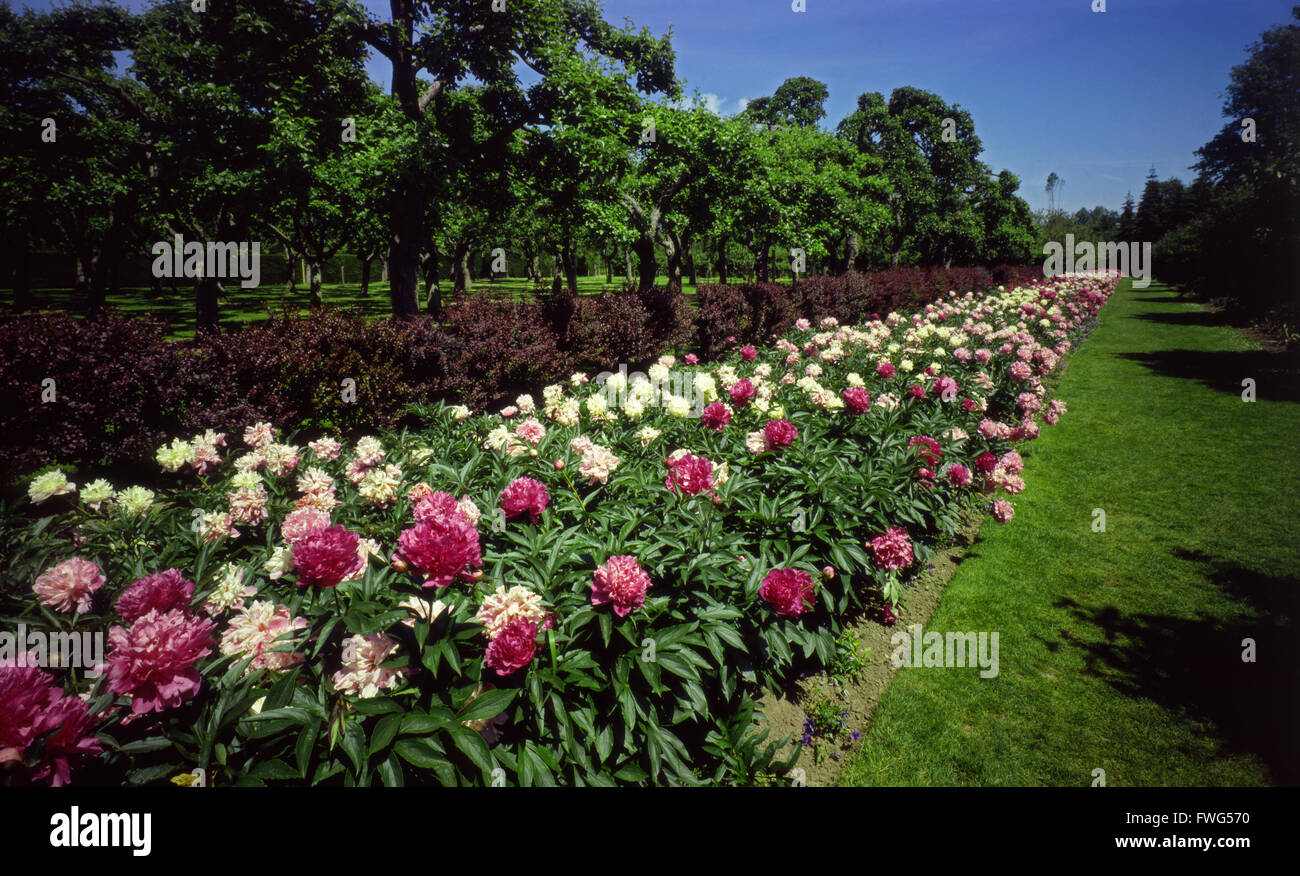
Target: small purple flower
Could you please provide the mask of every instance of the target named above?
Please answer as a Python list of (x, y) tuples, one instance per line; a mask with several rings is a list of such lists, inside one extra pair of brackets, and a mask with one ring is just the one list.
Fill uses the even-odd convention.
[(850, 735), (851, 736), (851, 740), (855, 743), (859, 741), (861, 737), (861, 733), (857, 730), (853, 730)]

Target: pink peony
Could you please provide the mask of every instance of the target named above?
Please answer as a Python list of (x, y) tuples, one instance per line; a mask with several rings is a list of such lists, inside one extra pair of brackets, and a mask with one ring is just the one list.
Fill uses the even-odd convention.
[(165, 613), (175, 608), (185, 608), (193, 597), (195, 585), (183, 577), (179, 570), (172, 568), (139, 579), (122, 593), (116, 604), (117, 611), (126, 622), (133, 623), (142, 616), (152, 610)]
[(687, 453), (678, 458), (666, 460), (668, 475), (665, 480), (665, 486), (673, 491), (688, 495), (697, 495), (713, 489), (713, 465), (708, 459)]
[(520, 477), (512, 481), (500, 494), (499, 504), (508, 519), (513, 519), (527, 513), (531, 522), (535, 524), (549, 503), (549, 495), (545, 486), (537, 480), (526, 477)]
[(968, 468), (960, 464), (952, 464), (947, 471), (947, 476), (952, 485), (958, 487), (964, 487), (970, 484), (973, 478), (972, 474)]
[(110, 688), (115, 694), (131, 696), (133, 715), (177, 707), (197, 693), (202, 681), (194, 664), (212, 652), (214, 624), (210, 619), (192, 617), (186, 609), (173, 609), (166, 612), (151, 610), (134, 622), (128, 630), (116, 625), (109, 632), (108, 676)]
[(614, 613), (623, 618), (633, 610), (644, 605), (646, 589), (651, 586), (651, 581), (634, 555), (613, 556), (595, 570), (592, 585), (591, 601), (594, 606), (612, 602)]
[(908, 396), (918, 399), (924, 399), (926, 395), (924, 388), (918, 384), (909, 385), (907, 392)]
[(288, 545), (294, 545), (313, 532), (330, 526), (330, 514), (315, 507), (303, 507), (287, 514), (281, 526), (281, 533), (283, 541)]
[(992, 351), (985, 348), (977, 349), (974, 355), (975, 360), (981, 365), (987, 364), (991, 359), (993, 355)]
[(914, 560), (912, 547), (906, 532), (903, 528), (895, 526), (890, 528), (883, 534), (871, 540), (869, 544), (873, 552), (876, 565), (888, 570), (902, 569), (912, 564)]
[(918, 457), (927, 465), (936, 465), (941, 461), (943, 453), (940, 443), (930, 436), (923, 435), (914, 437), (909, 440), (909, 448), (920, 448), (916, 452)]
[(880, 362), (877, 367), (877, 374), (881, 377), (886, 379), (894, 377), (895, 369), (894, 365), (888, 362)]
[(264, 422), (247, 427), (243, 436), (245, 443), (254, 448), (260, 449), (274, 442), (275, 438), (275, 430), (271, 423)]
[(756, 348), (750, 344), (740, 349), (740, 354), (743, 360), (747, 362), (751, 362), (755, 360), (757, 353)]
[(730, 421), (731, 413), (725, 404), (718, 402), (713, 402), (703, 409), (701, 418), (703, 425), (716, 431), (721, 432)]
[(413, 511), (413, 517), (417, 523), (434, 522), (447, 523), (459, 517), (465, 518), (466, 522), (471, 522), (465, 515), (458, 501), (450, 494), (444, 491), (433, 492), (417, 501)]
[[(26, 778), (59, 787), (70, 783), (73, 764), (86, 757), (100, 753), (102, 745), (91, 733), (93, 723), (85, 702), (79, 698), (66, 696), (49, 674), (11, 659), (0, 660), (0, 769), (15, 764), (21, 769), (24, 763), (33, 760)], [(39, 749), (28, 749), (34, 743), (39, 743)]]
[(481, 547), (477, 530), (462, 513), (442, 518), (430, 518), (402, 532), (397, 540), (401, 560), (425, 574), (424, 587), (446, 587), (458, 577), (464, 580), (474, 580), (468, 567), (482, 565)]
[(733, 403), (742, 406), (747, 405), (757, 393), (752, 383), (749, 379), (745, 378), (736, 382), (732, 387), (730, 391), (730, 398)]
[(866, 414), (870, 410), (871, 397), (863, 387), (852, 386), (845, 389), (843, 393), (843, 399), (847, 410), (854, 415)]
[(698, 364), (699, 360), (698, 355), (691, 353), (685, 355), (684, 360), (686, 365), (694, 365)]
[(1016, 360), (1010, 367), (1008, 372), (1010, 377), (1013, 381), (1020, 382), (1028, 379), (1033, 373), (1031, 367), (1022, 361)]
[(515, 432), (516, 435), (533, 446), (537, 446), (547, 433), (546, 427), (534, 417), (530, 416), (516, 427)]
[(325, 588), (333, 588), (342, 581), (361, 571), (365, 566), (359, 555), (360, 536), (348, 530), (342, 524), (311, 531), (294, 544), (292, 551), (294, 566), (299, 572), (298, 584), (305, 586), (315, 585)]
[(393, 689), (405, 674), (403, 667), (385, 668), (383, 664), (389, 661), (399, 646), (398, 641), (383, 634), (376, 633), (365, 635), (354, 635), (345, 640), (342, 652), (342, 668), (332, 676), (334, 687), (341, 692), (354, 694), (361, 698), (375, 697), (383, 690)]
[(955, 400), (960, 388), (958, 382), (950, 376), (945, 375), (939, 378), (935, 381), (934, 388), (943, 400), (948, 401)]
[(1014, 516), (1014, 508), (1011, 503), (1004, 499), (998, 499), (993, 502), (991, 512), (994, 519), (999, 523), (1004, 524), (1010, 521)]
[(72, 557), (43, 572), (34, 582), (33, 589), (41, 604), (61, 612), (85, 614), (91, 610), (92, 594), (103, 586), (105, 579), (97, 564), (79, 557)]
[(764, 427), (764, 435), (768, 443), (774, 447), (789, 447), (797, 437), (799, 433), (797, 428), (787, 420), (781, 419), (768, 422)]
[(535, 651), (539, 626), (530, 620), (518, 619), (504, 626), (490, 642), (485, 652), (485, 664), (500, 676), (506, 676), (526, 666), (532, 661)]
[(815, 584), (810, 574), (802, 570), (793, 568), (776, 568), (769, 572), (762, 582), (759, 593), (764, 600), (771, 605), (779, 616), (797, 618), (804, 612), (812, 609)]

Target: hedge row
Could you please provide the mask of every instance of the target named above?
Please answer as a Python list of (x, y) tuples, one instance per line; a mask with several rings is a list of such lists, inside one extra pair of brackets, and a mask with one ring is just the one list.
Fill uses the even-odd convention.
[(696, 308), (681, 293), (660, 289), (575, 298), (564, 294), (530, 305), (483, 297), (454, 302), (440, 327), (427, 319), (397, 323), (326, 308), (306, 317), (283, 316), (184, 342), (165, 342), (159, 322), (111, 316), (92, 322), (52, 313), (0, 317), (0, 391), (8, 402), (0, 410), (0, 466), (8, 477), (53, 462), (101, 466), (148, 459), (164, 439), (211, 428), (222, 432), (262, 419), (296, 428), (350, 433), (394, 427), (413, 403), (441, 399), (483, 408), (576, 371), (635, 366), (668, 351), (697, 351), (708, 359), (728, 347), (764, 340), (789, 329), (799, 318), (859, 321), (871, 314), (921, 305), (948, 291), (963, 292), (1042, 276), (1037, 268), (900, 268), (868, 275), (812, 276), (792, 285), (699, 286)]

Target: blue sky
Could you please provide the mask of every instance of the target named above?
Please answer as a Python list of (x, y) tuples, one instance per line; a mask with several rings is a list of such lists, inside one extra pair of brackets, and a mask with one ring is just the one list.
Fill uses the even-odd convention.
[[(982, 159), (997, 171), (1007, 167), (1022, 179), (1021, 195), (1037, 210), (1046, 206), (1045, 179), (1053, 171), (1066, 180), (1057, 204), (1071, 211), (1099, 203), (1118, 210), (1127, 191), (1137, 196), (1153, 163), (1160, 177), (1178, 176), (1190, 181), (1194, 152), (1222, 126), (1221, 107), (1231, 68), (1245, 59), (1247, 46), (1269, 27), (1290, 21), (1293, 0), (1105, 0), (1106, 12), (1092, 12), (1093, 0), (805, 0), (806, 12), (793, 12), (791, 0), (605, 0), (606, 19), (619, 24), (625, 19), (661, 35), (671, 26), (679, 77), (726, 115), (739, 111), (744, 100), (770, 94), (789, 76), (808, 76), (827, 83), (827, 126), (831, 127), (854, 108), (858, 94), (909, 85), (931, 91), (971, 112), (985, 149)], [(387, 84), (383, 58), (371, 62), (372, 76)], [(362, 0), (377, 13), (387, 12), (388, 0)], [(49, 0), (17, 4), (48, 9)]]

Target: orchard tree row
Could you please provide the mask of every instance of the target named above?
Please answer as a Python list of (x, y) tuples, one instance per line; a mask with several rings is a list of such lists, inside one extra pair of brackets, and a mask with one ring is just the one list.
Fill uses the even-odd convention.
[[(669, 38), (607, 23), (595, 0), (534, 0), (499, 4), (476, 0), (391, 0), (391, 16), (379, 20), (352, 0), (173, 0), (135, 13), (108, 1), (21, 13), (0, 2), (0, 123), (11, 133), (0, 166), (5, 278), (20, 309), (32, 303), (28, 267), (33, 250), (56, 251), (71, 261), (85, 311), (98, 314), (123, 262), (139, 260), (159, 241), (258, 241), (307, 266), (312, 301), (320, 301), (322, 266), (338, 253), (356, 256), (368, 283), (372, 263), (386, 262), (394, 316), (442, 311), (441, 276), (463, 291), (476, 264), (509, 251), (541, 285), (541, 256), (553, 257), (560, 285), (575, 293), (582, 252), (625, 261), (634, 284), (680, 283), (700, 252), (723, 283), (743, 271), (762, 281), (772, 277), (775, 252), (801, 251), (808, 271), (839, 272), (904, 264), (1022, 263), (1033, 257), (1034, 222), (1013, 174), (985, 166), (969, 112), (913, 87), (860, 95), (855, 111), (832, 127), (825, 122), (826, 86), (810, 78), (791, 79), (735, 117), (723, 118), (683, 95)], [(194, 279), (197, 325), (216, 327), (221, 277)], [(387, 94), (365, 72), (373, 52), (392, 65)]]

